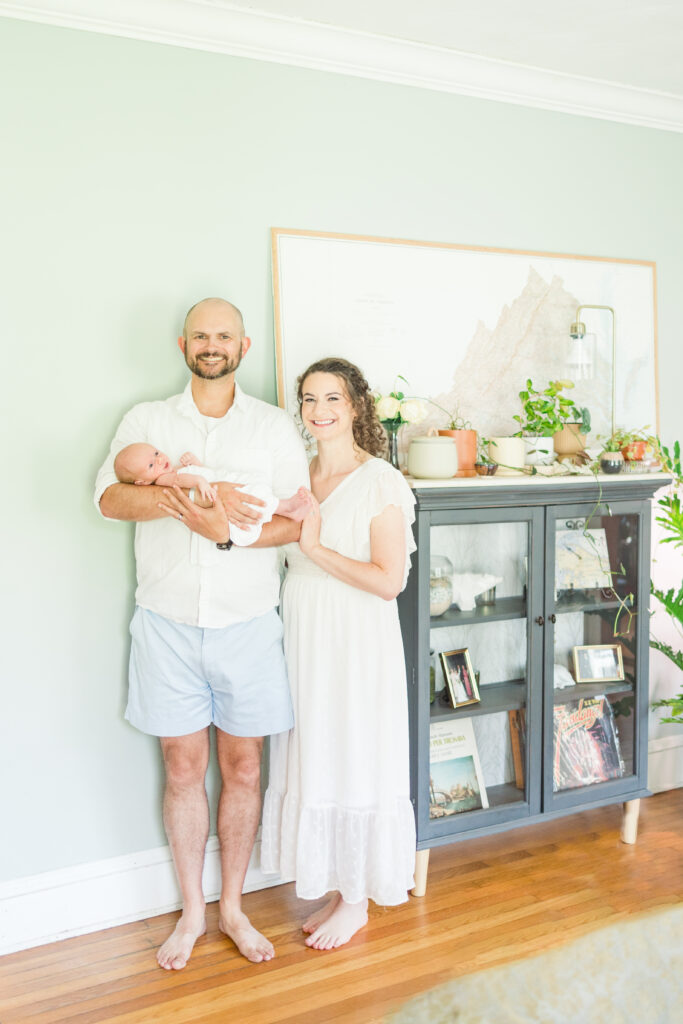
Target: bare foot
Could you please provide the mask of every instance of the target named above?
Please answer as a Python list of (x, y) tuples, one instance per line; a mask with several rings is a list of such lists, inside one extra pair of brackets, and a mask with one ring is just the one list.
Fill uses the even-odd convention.
[(355, 904), (348, 904), (342, 898), (337, 907), (332, 913), (305, 942), (309, 946), (316, 949), (325, 950), (339, 947), (349, 941), (353, 935), (367, 923), (367, 899)]
[(281, 515), (296, 521), (302, 521), (305, 517), (310, 507), (310, 500), (308, 492), (302, 486), (291, 498), (285, 499), (281, 499), (276, 510), (277, 514)]
[(198, 919), (194, 922), (182, 914), (173, 932), (160, 948), (157, 953), (157, 961), (164, 970), (179, 970), (185, 967), (189, 959), (196, 941), (206, 930), (205, 918)]
[(308, 917), (301, 927), (303, 931), (309, 933), (313, 932), (328, 919), (339, 903), (341, 897), (339, 893), (335, 893), (323, 907)]
[(219, 929), (234, 942), (241, 954), (250, 961), (256, 963), (271, 960), (275, 954), (272, 944), (259, 932), (252, 926), (246, 915), (240, 911), (229, 916), (222, 913), (219, 918)]

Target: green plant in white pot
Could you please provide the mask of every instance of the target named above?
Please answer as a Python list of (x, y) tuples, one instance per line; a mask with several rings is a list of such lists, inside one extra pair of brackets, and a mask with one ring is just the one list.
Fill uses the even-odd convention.
[(559, 380), (550, 381), (544, 390), (535, 388), (531, 379), (527, 379), (525, 388), (518, 393), (522, 406), (522, 414), (513, 416), (521, 428), (516, 434), (524, 439), (526, 452), (525, 461), (527, 465), (552, 463), (554, 456), (554, 435), (560, 433), (567, 423), (581, 423), (581, 433), (587, 433), (590, 428), (590, 416), (587, 409), (579, 409), (573, 401), (561, 392), (574, 387), (573, 381)]

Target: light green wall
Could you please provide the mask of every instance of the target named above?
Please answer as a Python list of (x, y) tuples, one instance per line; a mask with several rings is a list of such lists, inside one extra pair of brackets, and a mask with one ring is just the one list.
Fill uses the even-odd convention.
[(165, 844), (158, 810), (161, 776), (155, 741), (139, 735), (122, 721), (133, 576), (130, 526), (99, 521), (90, 500), (93, 477), (120, 416), (133, 402), (178, 391), (186, 379), (175, 341), (185, 307), (206, 294), (227, 294), (243, 309), (254, 344), (240, 376), (245, 389), (270, 400), (275, 397), (269, 228), (279, 226), (654, 260), (658, 261), (662, 429), (666, 437), (680, 431), (679, 326), (683, 321), (681, 180), (683, 136), (345, 77), (0, 19), (0, 115), (2, 234), (0, 279), (4, 358), (5, 458), (2, 734), (2, 822), (0, 881)]

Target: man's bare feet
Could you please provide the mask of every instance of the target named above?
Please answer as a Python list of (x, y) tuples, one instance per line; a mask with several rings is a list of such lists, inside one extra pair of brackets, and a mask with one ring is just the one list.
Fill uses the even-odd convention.
[(367, 899), (355, 904), (349, 904), (340, 898), (339, 904), (326, 921), (319, 926), (316, 931), (305, 940), (306, 945), (316, 949), (325, 950), (339, 947), (349, 941), (353, 935), (365, 925), (368, 919), (367, 912), (368, 903)]
[(312, 933), (329, 918), (338, 905), (341, 898), (340, 893), (336, 892), (322, 908), (310, 915), (302, 925), (302, 930), (308, 933)]
[(189, 959), (196, 941), (206, 930), (206, 925), (204, 917), (193, 919), (183, 913), (180, 918), (173, 932), (160, 948), (157, 953), (157, 961), (164, 970), (179, 970), (185, 967)]
[(275, 954), (272, 944), (259, 932), (253, 927), (245, 914), (240, 911), (228, 914), (221, 912), (219, 919), (219, 929), (234, 942), (241, 954), (250, 961), (256, 963), (271, 960)]

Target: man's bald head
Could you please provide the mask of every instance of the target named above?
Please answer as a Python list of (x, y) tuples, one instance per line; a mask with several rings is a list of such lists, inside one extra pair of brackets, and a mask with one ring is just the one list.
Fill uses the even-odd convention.
[(243, 337), (245, 332), (244, 321), (240, 310), (233, 304), (227, 300), (216, 297), (209, 297), (201, 300), (194, 304), (188, 311), (185, 318), (183, 328), (183, 337), (187, 342), (188, 334), (188, 329), (195, 314), (206, 309), (211, 309), (217, 312), (222, 308), (230, 310), (236, 319), (236, 322), (239, 329), (240, 337)]

